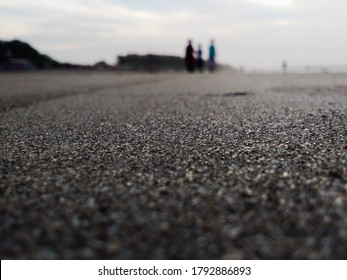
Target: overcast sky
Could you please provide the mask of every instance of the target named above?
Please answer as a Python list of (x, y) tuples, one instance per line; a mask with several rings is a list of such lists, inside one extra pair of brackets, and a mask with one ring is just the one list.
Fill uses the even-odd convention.
[(238, 67), (242, 65), (249, 68), (279, 68), (283, 60), (287, 60), (289, 65), (326, 65), (347, 64), (347, 0), (341, 0), (0, 0), (0, 39), (4, 40), (19, 39), (27, 42), (40, 51), (60, 61), (89, 64), (102, 60), (114, 64), (118, 55), (133, 53), (145, 54), (149, 53), (166, 54), (183, 56), (187, 39), (192, 38), (194, 45), (202, 44), (206, 54), (209, 41), (212, 37), (216, 40), (217, 60)]

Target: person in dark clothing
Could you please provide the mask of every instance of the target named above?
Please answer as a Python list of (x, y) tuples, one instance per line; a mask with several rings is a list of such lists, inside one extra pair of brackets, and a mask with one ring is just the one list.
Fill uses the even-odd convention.
[(192, 41), (190, 39), (186, 48), (185, 58), (185, 62), (186, 68), (188, 72), (194, 72), (195, 68), (195, 64), (194, 49), (192, 45)]

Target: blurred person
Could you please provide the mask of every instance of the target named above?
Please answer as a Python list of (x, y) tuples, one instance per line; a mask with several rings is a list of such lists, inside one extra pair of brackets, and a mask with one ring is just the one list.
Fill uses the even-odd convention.
[(197, 69), (201, 72), (203, 72), (204, 65), (203, 58), (203, 53), (201, 45), (199, 43), (197, 53)]
[(288, 67), (287, 61), (284, 60), (282, 63), (282, 69), (284, 73), (287, 71), (287, 67)]
[(185, 57), (185, 62), (186, 68), (188, 72), (194, 72), (195, 68), (195, 64), (194, 49), (192, 45), (192, 41), (190, 39), (186, 48)]
[(214, 40), (211, 40), (211, 42), (209, 48), (209, 54), (208, 67), (211, 72), (213, 72), (215, 70), (216, 64), (215, 60), (216, 54), (214, 42)]

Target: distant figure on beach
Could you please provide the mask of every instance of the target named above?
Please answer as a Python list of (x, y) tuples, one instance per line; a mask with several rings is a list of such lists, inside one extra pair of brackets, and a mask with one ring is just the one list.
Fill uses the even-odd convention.
[(215, 69), (216, 64), (215, 59), (216, 53), (214, 44), (214, 40), (211, 40), (211, 42), (209, 48), (209, 54), (208, 67), (209, 71), (213, 72)]
[(282, 63), (282, 68), (283, 72), (286, 72), (287, 70), (287, 62), (284, 60)]
[(194, 49), (192, 45), (192, 41), (190, 39), (186, 48), (185, 57), (185, 62), (186, 68), (188, 72), (194, 72), (195, 68), (195, 64)]
[(202, 64), (204, 64), (203, 59), (203, 53), (201, 45), (198, 46), (197, 57), (197, 69), (201, 72), (203, 72), (204, 65)]

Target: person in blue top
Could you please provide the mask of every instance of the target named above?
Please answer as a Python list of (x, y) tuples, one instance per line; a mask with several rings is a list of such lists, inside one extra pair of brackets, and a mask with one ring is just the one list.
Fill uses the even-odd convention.
[(215, 60), (216, 54), (214, 43), (214, 39), (213, 41), (212, 39), (209, 47), (209, 55), (208, 68), (211, 72), (215, 70), (216, 64)]
[(203, 54), (201, 45), (198, 46), (197, 55), (197, 67), (200, 72), (203, 72), (204, 65), (202, 64), (204, 64), (203, 59)]

